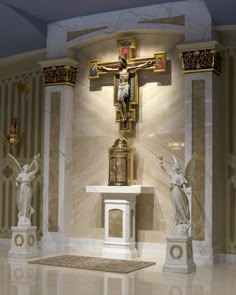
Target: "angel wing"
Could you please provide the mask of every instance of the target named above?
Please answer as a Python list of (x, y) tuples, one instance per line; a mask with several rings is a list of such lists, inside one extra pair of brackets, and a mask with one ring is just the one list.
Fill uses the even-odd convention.
[(11, 161), (14, 165), (13, 164), (14, 168), (14, 170), (18, 175), (21, 171), (21, 167), (19, 163), (15, 158), (14, 156), (9, 153), (8, 152), (9, 158), (10, 156)]
[(193, 180), (193, 173), (196, 163), (197, 157), (197, 153), (195, 152), (192, 157), (189, 161), (186, 166), (184, 175), (187, 180), (189, 182), (190, 186)]
[(35, 159), (37, 161), (40, 157), (40, 152), (38, 155), (34, 156), (33, 160), (30, 165), (29, 168), (30, 171), (31, 169), (34, 164)]

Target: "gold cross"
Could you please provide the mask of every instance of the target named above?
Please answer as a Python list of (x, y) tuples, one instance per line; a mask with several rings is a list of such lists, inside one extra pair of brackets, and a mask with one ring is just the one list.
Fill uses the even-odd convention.
[(129, 38), (124, 38), (117, 40), (119, 55), (117, 62), (101, 62), (98, 60), (91, 60), (89, 63), (89, 79), (98, 79), (102, 74), (114, 73), (114, 104), (116, 107), (116, 122), (119, 122), (119, 129), (120, 133), (130, 133), (134, 130), (134, 126), (137, 120), (137, 108), (139, 104), (138, 83), (138, 79), (137, 70), (142, 69), (152, 70), (155, 72), (166, 72), (166, 52), (155, 52), (153, 57), (141, 58), (135, 58), (136, 40), (133, 36)]

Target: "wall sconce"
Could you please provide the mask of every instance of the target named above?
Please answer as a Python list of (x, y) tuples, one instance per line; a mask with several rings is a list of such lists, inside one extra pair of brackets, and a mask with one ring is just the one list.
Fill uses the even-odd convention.
[(19, 141), (18, 131), (17, 124), (17, 118), (12, 118), (11, 120), (10, 133), (7, 137), (7, 139), (10, 144), (10, 145), (15, 146)]

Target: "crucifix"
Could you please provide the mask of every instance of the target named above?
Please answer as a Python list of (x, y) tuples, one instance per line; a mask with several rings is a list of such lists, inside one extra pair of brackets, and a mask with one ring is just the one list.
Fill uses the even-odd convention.
[(128, 133), (133, 131), (134, 125), (137, 120), (136, 110), (139, 104), (138, 85), (138, 76), (137, 71), (140, 69), (147, 69), (152, 70), (155, 72), (164, 72), (166, 69), (166, 52), (160, 52), (154, 53), (154, 57), (142, 58), (134, 58), (136, 46), (136, 41), (134, 37), (130, 38), (118, 39), (118, 46), (119, 56), (117, 62), (99, 62), (99, 60), (91, 60), (89, 63), (89, 79), (94, 79), (98, 78), (103, 74), (114, 73), (114, 104), (116, 107), (116, 122), (119, 122), (119, 127), (120, 133)]

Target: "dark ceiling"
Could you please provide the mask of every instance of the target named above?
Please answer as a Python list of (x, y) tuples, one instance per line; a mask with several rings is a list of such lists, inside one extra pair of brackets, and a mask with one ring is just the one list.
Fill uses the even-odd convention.
[[(47, 25), (48, 23), (74, 17), (104, 12), (109, 11), (149, 5), (162, 3), (177, 2), (180, 0), (120, 0), (116, 1), (100, 0), (42, 0), (0, 0), (0, 12), (1, 38), (0, 57), (3, 57), (15, 54), (38, 49), (46, 47), (46, 41)], [(224, 0), (223, 2), (218, 0), (205, 0), (208, 8), (212, 16), (214, 25), (236, 25), (236, 19), (235, 14), (236, 8), (236, 0)]]

